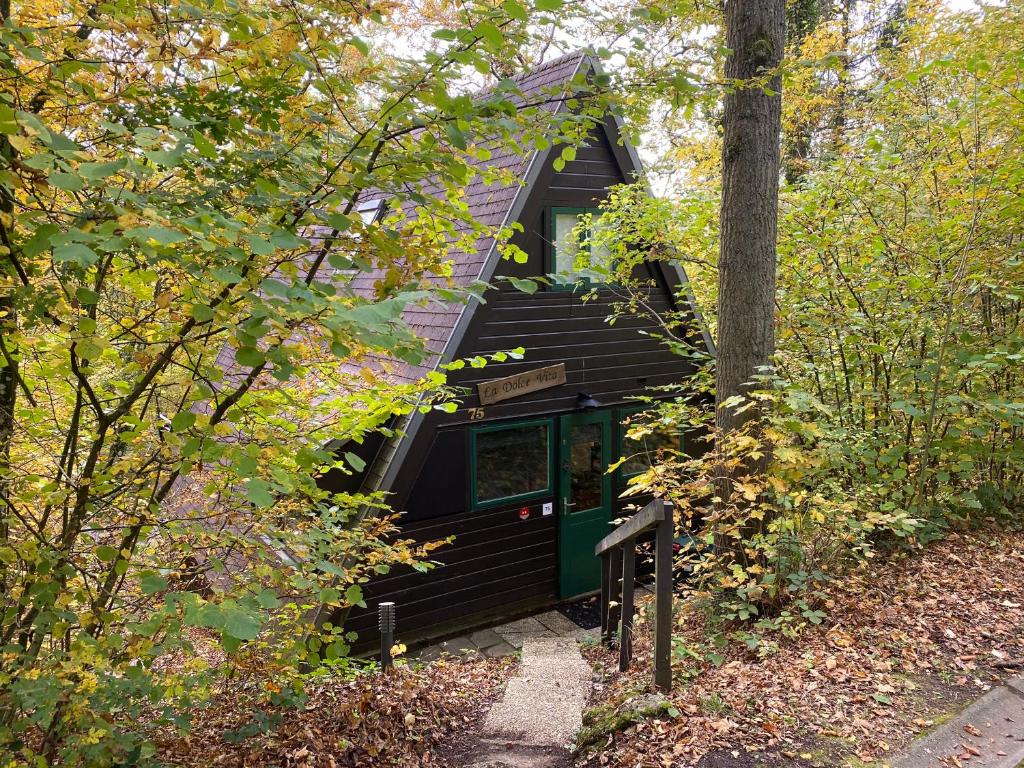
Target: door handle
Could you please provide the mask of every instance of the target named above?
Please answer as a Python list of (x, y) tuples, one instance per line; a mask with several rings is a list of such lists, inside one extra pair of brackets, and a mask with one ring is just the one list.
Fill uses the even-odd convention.
[(576, 506), (576, 504), (569, 501), (569, 499), (564, 497), (563, 500), (563, 509), (567, 512), (572, 511), (570, 510)]

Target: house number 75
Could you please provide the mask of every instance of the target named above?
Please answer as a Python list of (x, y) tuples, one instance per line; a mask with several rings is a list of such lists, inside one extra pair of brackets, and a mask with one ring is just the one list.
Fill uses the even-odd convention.
[(484, 418), (485, 412), (483, 408), (470, 408), (468, 412), (470, 421), (480, 420)]

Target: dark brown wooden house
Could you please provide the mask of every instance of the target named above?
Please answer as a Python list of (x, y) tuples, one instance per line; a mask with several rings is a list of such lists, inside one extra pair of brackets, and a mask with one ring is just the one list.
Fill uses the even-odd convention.
[[(474, 369), (471, 365), (449, 375), (449, 382), (467, 391), (455, 413), (414, 414), (401, 428), (401, 436), (362, 447), (368, 462), (363, 487), (390, 491), (392, 508), (403, 512), (402, 535), (419, 540), (456, 539), (436, 555), (441, 565), (428, 573), (394, 571), (367, 587), (367, 608), (351, 612), (345, 627), (360, 633), (360, 645), (376, 641), (376, 606), (382, 599), (396, 602), (400, 638), (434, 636), (597, 590), (600, 570), (593, 548), (628, 500), (621, 498), (628, 472), (643, 469), (644, 453), (625, 443), (623, 420), (638, 407), (633, 398), (661, 385), (683, 381), (692, 373), (692, 365), (646, 333), (653, 323), (639, 319), (606, 323), (613, 293), (602, 289), (597, 300), (583, 302), (582, 290), (550, 285), (528, 295), (499, 280), (485, 302), (407, 312), (406, 320), (436, 353), (429, 366), (523, 346), (524, 358)], [(474, 216), (490, 226), (520, 222), (524, 230), (514, 240), (529, 256), (525, 265), (500, 258), (491, 239), (480, 240), (476, 251), (454, 253), (455, 273), (463, 282), (542, 275), (565, 269), (565, 254), (560, 248), (582, 212), (594, 212), (611, 186), (635, 180), (640, 166), (635, 150), (620, 137), (617, 121), (610, 116), (561, 171), (552, 166), (558, 151), (536, 151), (527, 156), (495, 153), (489, 162), (512, 170), (526, 183), (506, 186), (474, 182), (465, 193)], [(523, 92), (555, 89), (595, 66), (586, 54), (572, 54), (546, 64), (518, 79)], [(676, 296), (688, 296), (685, 274), (674, 263), (646, 263), (650, 305), (659, 310), (679, 310)], [(710, 340), (696, 325), (693, 337), (710, 353)], [(614, 473), (605, 470), (625, 455), (635, 455)], [(409, 379), (424, 371), (410, 370)]]

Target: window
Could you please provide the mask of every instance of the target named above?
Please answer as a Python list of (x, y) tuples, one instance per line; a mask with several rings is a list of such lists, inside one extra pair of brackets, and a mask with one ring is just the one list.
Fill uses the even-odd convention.
[(472, 430), (471, 471), (472, 499), (474, 507), (488, 506), (501, 502), (534, 498), (550, 493), (552, 487), (551, 474), (551, 423), (545, 420), (492, 427), (483, 427)]
[(369, 225), (378, 220), (383, 211), (385, 201), (382, 198), (368, 201), (359, 201), (356, 207), (356, 211), (365, 225)]
[[(660, 451), (682, 451), (682, 437), (676, 428), (657, 424), (646, 424), (643, 420), (635, 418), (640, 412), (625, 413), (620, 421), (621, 447), (621, 456), (625, 458), (619, 468), (625, 480), (650, 469), (657, 459)], [(636, 437), (629, 437), (628, 432), (635, 427), (641, 427), (640, 432)]]
[[(603, 282), (607, 273), (612, 267), (611, 253), (605, 244), (591, 244), (591, 240), (601, 240), (602, 218), (597, 209), (561, 208), (551, 208), (552, 272), (562, 275), (562, 287), (568, 287), (582, 280), (591, 284)], [(590, 213), (590, 225), (587, 231), (580, 233), (576, 229), (580, 219)]]

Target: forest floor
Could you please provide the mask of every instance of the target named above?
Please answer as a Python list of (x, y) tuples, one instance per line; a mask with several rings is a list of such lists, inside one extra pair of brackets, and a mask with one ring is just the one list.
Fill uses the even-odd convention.
[(273, 708), (246, 706), (246, 701), (253, 698), (243, 684), (228, 688), (193, 718), (193, 730), (185, 738), (168, 729), (157, 743), (160, 761), (181, 768), (252, 768), (270, 766), (293, 768), (411, 768), (428, 765), (437, 768), (458, 768), (462, 763), (460, 744), (479, 732), (488, 705), (502, 693), (506, 682), (517, 668), (516, 658), (476, 658), (451, 657), (425, 665), (398, 665), (391, 674), (362, 674), (353, 678), (331, 677), (307, 685), (308, 702), (298, 709), (288, 706)]
[[(676, 620), (674, 688), (662, 713), (616, 732), (614, 717), (606, 717), (608, 732), (591, 733), (592, 748), (577, 757), (577, 766), (738, 768), (884, 765), (915, 737), (935, 728), (1002, 679), (1024, 668), (1024, 533), (974, 532), (948, 538), (913, 554), (871, 562), (829, 588), (826, 620), (791, 639), (777, 635), (762, 641), (760, 654), (738, 642), (714, 651), (716, 665), (710, 662), (702, 613), (684, 609)], [(616, 671), (616, 655), (597, 645), (586, 650), (589, 660), (604, 671), (608, 682), (593, 714), (609, 713), (622, 703), (651, 690), (649, 624), (639, 625), (633, 668), (623, 675)]]

